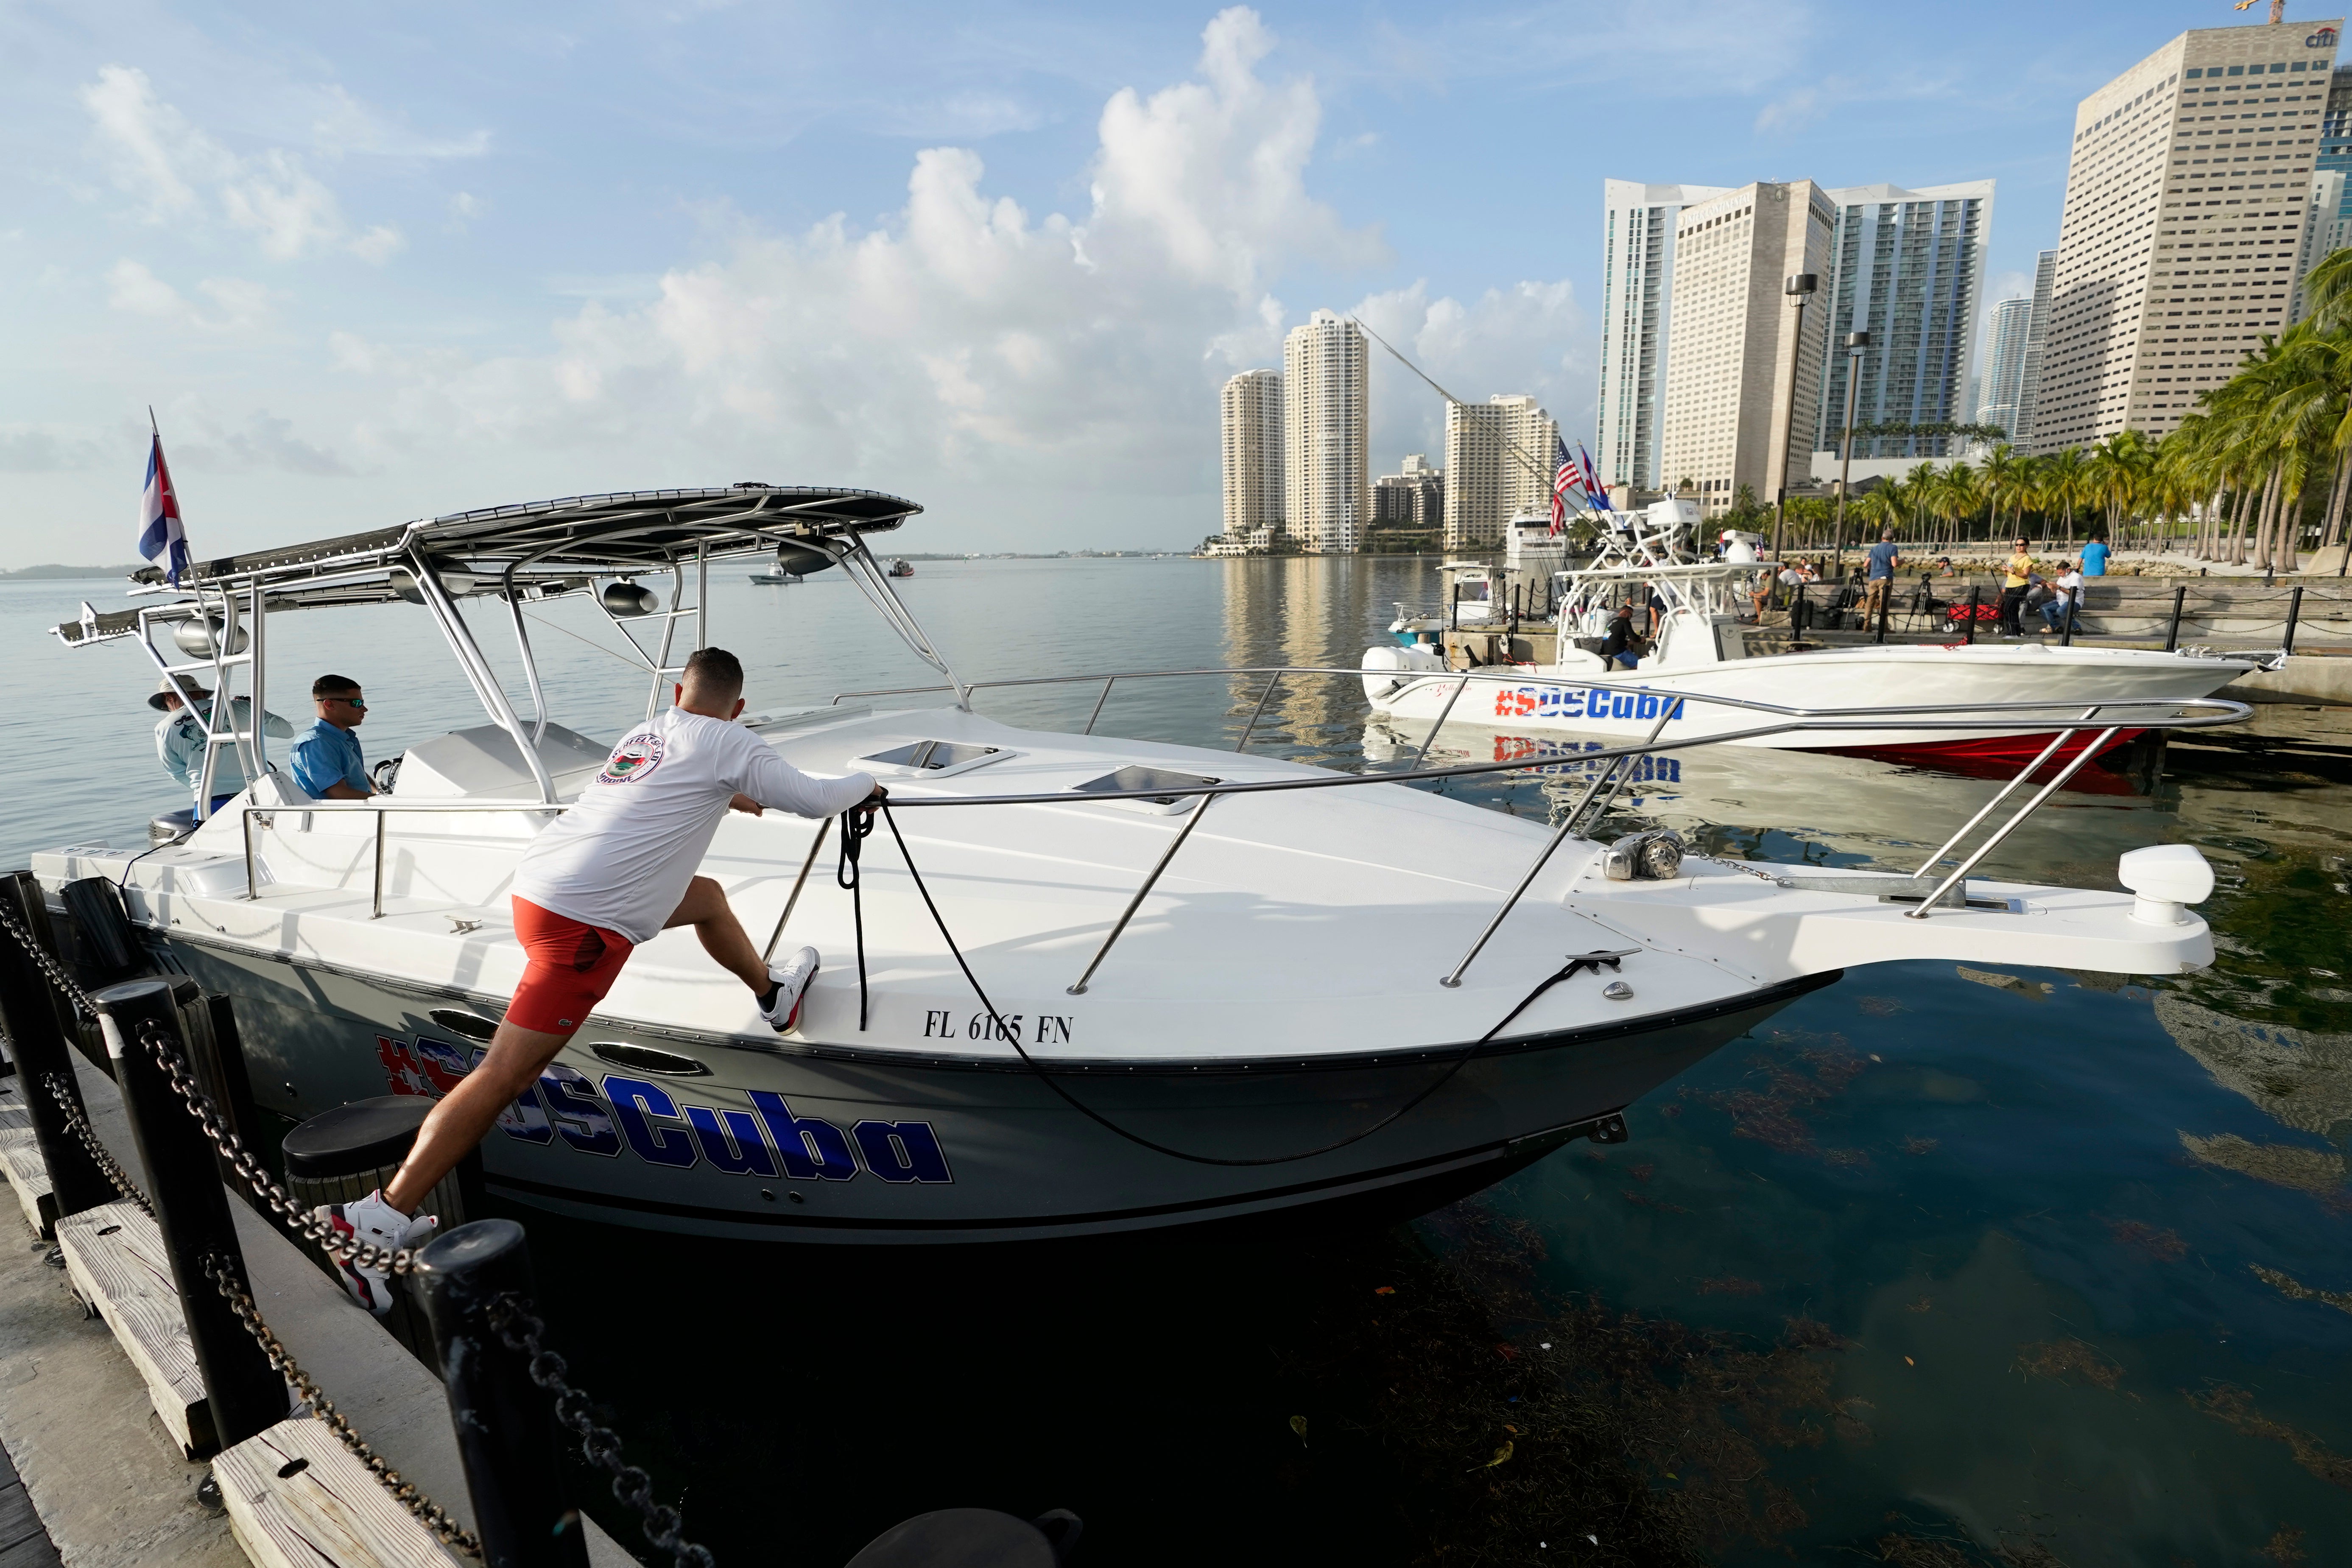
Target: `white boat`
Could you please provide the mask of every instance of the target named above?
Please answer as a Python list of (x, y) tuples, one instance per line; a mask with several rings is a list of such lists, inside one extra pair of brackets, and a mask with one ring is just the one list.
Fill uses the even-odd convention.
[[(1398, 644), (1371, 647), (1361, 658), (1365, 693), (1377, 713), (1402, 724), (1506, 721), (1516, 727), (1610, 737), (1727, 738), (1740, 745), (1858, 752), (1926, 760), (2022, 761), (2038, 755), (2066, 721), (2113, 702), (2141, 704), (2208, 697), (2263, 663), (2260, 658), (2022, 642), (1927, 645), (1883, 644), (1751, 657), (1740, 616), (1759, 571), (1741, 546), (1722, 561), (1695, 559), (1685, 542), (1698, 509), (1669, 500), (1622, 518), (1589, 565), (1558, 574), (1553, 595), (1559, 653), (1551, 664), (1496, 664), (1468, 671), (1447, 671), (1440, 633), (1397, 626)], [(1896, 723), (1757, 731), (1757, 712), (1739, 704), (1804, 710), (1896, 709), (1982, 717), (2008, 708), (2018, 721), (1958, 731)], [(1636, 628), (1653, 632), (1649, 648), (1630, 668), (1606, 661), (1596, 650), (1619, 606), (1631, 605)], [(2101, 744), (2124, 745), (2142, 731), (2126, 724)], [(2055, 756), (2091, 742), (2102, 725), (2084, 730)]]
[[(1575, 1138), (1622, 1139), (1624, 1107), (1853, 963), (1923, 958), (2167, 975), (2209, 963), (2211, 937), (2193, 911), (2212, 877), (2193, 848), (2137, 850), (2118, 871), (2134, 894), (1976, 881), (1965, 832), (1919, 876), (1813, 875), (1584, 837), (1614, 795), (1601, 775), (1555, 829), (1396, 783), (1223, 750), (1017, 729), (972, 712), (971, 693), (896, 596), (866, 542), (920, 509), (875, 492), (759, 486), (590, 497), (495, 509), (201, 564), (191, 597), (146, 578), (133, 605), (57, 628), (69, 644), (142, 647), (157, 666), (263, 704), (265, 625), (282, 614), (404, 599), (434, 618), (488, 715), (407, 750), (385, 796), (329, 803), (301, 797), (251, 732), (212, 731), (207, 752), (237, 752), (257, 784), (182, 837), (144, 853), (79, 844), (35, 858), (69, 962), (97, 901), (68, 889), (109, 878), (147, 959), (233, 999), (255, 1100), (290, 1119), (384, 1092), (438, 1095), (468, 1072), (523, 968), (507, 897), (518, 854), (605, 762), (607, 742), (563, 728), (545, 705), (522, 605), (583, 594), (638, 648), (656, 698), (676, 671), (665, 650), (724, 637), (702, 614), (709, 563), (790, 544), (835, 562), (944, 682), (933, 707), (879, 692), (744, 721), (803, 770), (874, 770), (892, 786), (889, 828), (866, 842), (857, 894), (837, 886), (831, 824), (730, 815), (703, 862), (753, 931), (824, 953), (797, 1029), (780, 1037), (682, 929), (643, 945), (602, 1007), (485, 1144), (488, 1183), (502, 1197), (599, 1221), (736, 1238), (872, 1243), (1026, 1240), (1271, 1216), (1340, 1203), (1411, 1212), (1481, 1186)], [(519, 713), (475, 630), (503, 620), (533, 712)], [(1232, 680), (1356, 679), (1354, 670), (1209, 674)], [(2218, 701), (2158, 725), (2234, 721), (2245, 710)], [(1521, 764), (1479, 762), (1444, 771), (1461, 777)]]

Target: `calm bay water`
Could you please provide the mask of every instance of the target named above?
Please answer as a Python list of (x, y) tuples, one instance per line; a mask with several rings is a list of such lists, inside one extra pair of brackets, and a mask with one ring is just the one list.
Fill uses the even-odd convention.
[[(1262, 1241), (1183, 1239), (973, 1255), (721, 1247), (529, 1218), (559, 1338), (631, 1445), (725, 1563), (836, 1564), (896, 1518), (952, 1503), (1081, 1513), (1089, 1563), (1885, 1561), (2141, 1565), (2352, 1561), (2352, 713), (2271, 712), (2248, 732), (2171, 747), (2158, 772), (2061, 796), (2003, 847), (1987, 870), (2112, 887), (2116, 855), (2148, 842), (2192, 842), (2215, 862), (2220, 961), (2206, 973), (2159, 980), (1911, 963), (1852, 970), (1633, 1110), (1626, 1146), (1573, 1145), (1468, 1203), (1401, 1228)], [(1399, 601), (1435, 598), (1431, 561), (922, 563), (904, 595), (967, 678), (1281, 663), (1353, 665)], [(0, 800), (0, 837), (13, 859), (61, 842), (142, 843), (147, 816), (184, 804), (152, 757), (152, 669), (131, 646), (67, 652), (44, 629), (119, 584), (0, 585), (0, 624), (21, 676), (4, 721), (19, 784)], [(1617, 813), (1762, 858), (1911, 868), (1997, 785), (1859, 760), (1721, 752), (1655, 770)], [(712, 639), (745, 656), (757, 709), (933, 680), (839, 577), (766, 588), (716, 572)], [(371, 760), (477, 715), (422, 613), (396, 606), (273, 619), (271, 708), (301, 721), (310, 677), (331, 668), (366, 683)], [(644, 710), (646, 691), (584, 603), (533, 607), (555, 717), (605, 739)], [(1267, 703), (1255, 744), (1312, 760), (1391, 755), (1400, 738), (1368, 727), (1355, 683), (1298, 681)], [(1258, 690), (1213, 679), (1122, 684), (1102, 712), (1104, 732), (1233, 743)], [(1083, 724), (1098, 689), (984, 694), (981, 709), (1020, 723)], [(1459, 787), (1482, 805), (1540, 817), (1582, 780), (1563, 771)], [(1515, 754), (1529, 739), (1453, 726), (1441, 749), (1469, 757)], [(512, 633), (477, 605), (477, 630), (494, 649)]]

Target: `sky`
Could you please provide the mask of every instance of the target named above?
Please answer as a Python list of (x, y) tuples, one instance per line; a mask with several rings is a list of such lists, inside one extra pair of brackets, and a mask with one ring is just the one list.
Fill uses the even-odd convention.
[[(2054, 244), (2076, 101), (2185, 27), (2243, 25), (2226, 1), (1987, 0), (1970, 7), (1727, 0), (1445, 5), (761, 4), (724, 0), (477, 5), (0, 0), (0, 566), (131, 560), (152, 406), (200, 557), (549, 496), (753, 480), (881, 489), (928, 508), (895, 542), (919, 551), (1187, 547), (1219, 528), (1217, 387), (1236, 370), (1280, 363), (1280, 335), (1319, 307), (1358, 313), (1460, 398), (1533, 393), (1577, 439), (1592, 437), (1602, 180), (1931, 184), (1995, 178), (1986, 302), (2025, 292), (2035, 251)], [(1372, 471), (1442, 447), (1442, 401), (1376, 351), (1370, 392)]]

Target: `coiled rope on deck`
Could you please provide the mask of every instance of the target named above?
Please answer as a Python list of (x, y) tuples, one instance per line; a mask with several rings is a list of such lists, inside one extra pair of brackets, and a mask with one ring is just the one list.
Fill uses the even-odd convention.
[(841, 884), (852, 890), (856, 924), (861, 1003), (861, 1031), (865, 1024), (866, 973), (861, 907), (856, 903), (856, 853), (849, 844), (852, 821), (863, 818), (856, 838), (871, 836), (876, 809), (886, 824), (926, 908), (956, 963), (990, 1017), (995, 1037), (1007, 1041), (1028, 1069), (1075, 1110), (1122, 1139), (1165, 1156), (1197, 1164), (1229, 1167), (1257, 1167), (1294, 1163), (1337, 1152), (1382, 1131), (1413, 1110), (1453, 1079), (1479, 1047), (1490, 1041), (1552, 987), (1587, 968), (1597, 973), (1602, 964), (1616, 969), (1619, 954), (1580, 954), (1541, 983), (1473, 1045), (1464, 1048), (1436, 1079), (1373, 1125), (1317, 1148), (1282, 1155), (1245, 1158), (1209, 1156), (1173, 1148), (1129, 1130), (1082, 1101), (1055, 1079), (1050, 1068), (1025, 1051), (1016, 1030), (1008, 1026), (975, 975), (932, 898), (885, 798), (875, 806), (845, 815), (844, 866), (852, 868)]

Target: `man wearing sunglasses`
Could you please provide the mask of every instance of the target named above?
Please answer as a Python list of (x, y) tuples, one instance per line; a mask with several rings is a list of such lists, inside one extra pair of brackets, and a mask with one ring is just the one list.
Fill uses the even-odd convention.
[(311, 689), (319, 717), (313, 726), (294, 742), (289, 762), (297, 785), (313, 799), (364, 799), (375, 793), (367, 775), (362, 751), (355, 731), (365, 719), (366, 706), (360, 685), (346, 678), (331, 674), (320, 677)]

